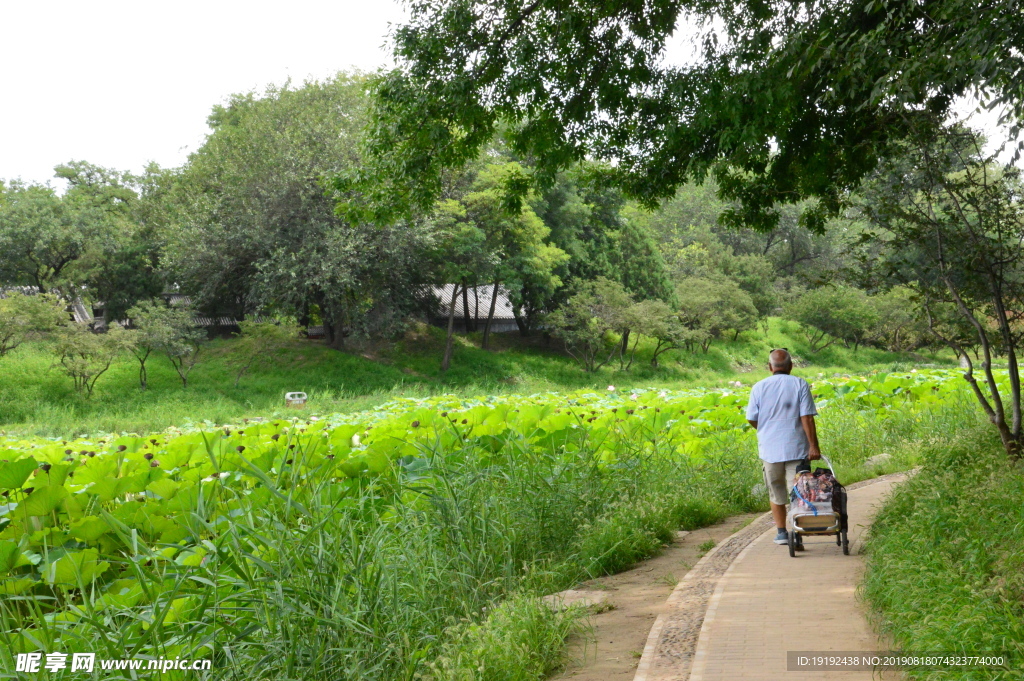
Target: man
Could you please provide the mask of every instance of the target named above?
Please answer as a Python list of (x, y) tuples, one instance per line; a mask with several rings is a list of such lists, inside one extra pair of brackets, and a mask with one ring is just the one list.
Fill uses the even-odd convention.
[[(747, 420), (757, 431), (759, 455), (762, 460), (765, 483), (768, 488), (772, 512), (777, 531), (774, 543), (783, 545), (788, 544), (786, 529), (786, 507), (789, 497), (789, 491), (799, 466), (809, 468), (809, 460), (817, 460), (821, 457), (814, 418), (816, 411), (809, 385), (804, 379), (791, 376), (792, 359), (787, 349), (777, 349), (770, 352), (768, 368), (773, 375), (760, 381), (752, 388), (746, 415)], [(798, 537), (797, 549), (803, 549)]]

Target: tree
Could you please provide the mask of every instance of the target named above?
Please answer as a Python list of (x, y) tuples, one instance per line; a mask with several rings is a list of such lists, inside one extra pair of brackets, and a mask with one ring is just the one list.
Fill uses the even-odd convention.
[[(105, 304), (104, 319), (119, 319), (135, 300), (159, 293), (162, 285), (158, 272), (158, 248), (152, 228), (139, 223), (136, 208), (140, 203), (138, 189), (148, 186), (144, 180), (125, 173), (77, 161), (55, 167), (56, 176), (68, 182), (67, 192), (60, 196), (49, 186), (13, 184), (0, 204), (0, 281), (32, 285), (42, 293), (60, 291), (69, 299), (84, 295)], [(147, 177), (156, 171), (150, 168)]]
[(176, 326), (166, 329), (167, 334), (161, 339), (158, 348), (166, 355), (181, 381), (181, 387), (188, 388), (188, 376), (199, 362), (199, 355), (207, 338), (206, 331), (201, 328), (190, 326)]
[(293, 319), (268, 321), (244, 320), (239, 323), (240, 331), (238, 335), (239, 340), (235, 347), (236, 358), (235, 363), (238, 368), (234, 385), (237, 389), (241, 377), (254, 366), (271, 364), (275, 359), (274, 352), (298, 338), (301, 328)]
[(657, 340), (651, 359), (651, 366), (658, 367), (659, 357), (666, 351), (683, 347), (689, 337), (688, 331), (674, 311), (663, 300), (641, 300), (626, 310), (627, 326), (634, 334), (634, 341), (626, 367), (627, 371), (632, 365), (641, 335)]
[(66, 321), (68, 316), (58, 298), (50, 294), (27, 295), (19, 291), (11, 291), (0, 294), (0, 346), (0, 358), (18, 348), (22, 343), (36, 335), (50, 331)]
[(4, 203), (0, 205), (0, 281), (12, 284), (25, 284), (33, 286), (42, 294), (58, 290), (66, 280), (68, 271), (86, 250), (89, 237), (70, 213), (69, 208), (49, 186), (27, 185), (16, 182), (7, 190)]
[[(1017, 351), (1021, 341), (1021, 320), (1024, 316), (1024, 188), (1018, 168), (1001, 165), (983, 151), (983, 141), (977, 133), (959, 126), (922, 126), (904, 148), (904, 154), (888, 159), (865, 189), (861, 209), (876, 229), (863, 240), (885, 244), (877, 264), (884, 272), (916, 290), (931, 331), (968, 364), (964, 376), (983, 410), (998, 431), (1007, 454), (1015, 460), (1021, 458), (1022, 438), (1021, 389)], [(984, 389), (975, 374), (975, 365), (962, 342), (941, 325), (943, 307), (953, 306), (970, 326), (981, 352)], [(1008, 375), (1006, 388), (1001, 388), (994, 372), (993, 361), (999, 351), (1006, 356)]]
[(206, 331), (200, 328), (181, 329), (160, 343), (159, 348), (168, 358), (182, 382), (183, 387), (188, 387), (188, 376), (198, 361), (201, 349), (207, 337)]
[(700, 278), (687, 278), (677, 286), (677, 296), (680, 302), (679, 319), (690, 332), (684, 342), (690, 347), (698, 344), (706, 354), (713, 340), (723, 337), (728, 331), (732, 331), (734, 339), (743, 331), (755, 328), (757, 321), (757, 311), (750, 296), (740, 288), (736, 282), (725, 278), (706, 279)]
[[(508, 206), (503, 200), (502, 187), (515, 182), (523, 175), (522, 165), (514, 163), (484, 166), (474, 180), (470, 192), (460, 198), (466, 209), (466, 216), (484, 236), (483, 247), (489, 262), (487, 267), (477, 269), (472, 283), (479, 283), (481, 276), (492, 285), (491, 304), (486, 322), (482, 344), (486, 349), (499, 285), (505, 285), (516, 308), (521, 309), (524, 302), (522, 293), (525, 289), (548, 298), (563, 283), (555, 270), (569, 258), (562, 250), (546, 241), (551, 231), (528, 204)], [(469, 278), (464, 278), (464, 297), (466, 284), (470, 283)]]
[(509, 206), (503, 199), (501, 188), (521, 175), (522, 167), (515, 163), (491, 164), (468, 168), (465, 173), (453, 178), (449, 197), (438, 203), (431, 218), (437, 237), (430, 258), (440, 283), (456, 283), (448, 313), (449, 321), (442, 370), (447, 371), (453, 347), (454, 315), (457, 295), (461, 294), (468, 331), (472, 317), (469, 312), (468, 289), (483, 284), (491, 286), (492, 295), (485, 325), (483, 344), (486, 348), (499, 286), (505, 286), (515, 307), (522, 308), (524, 289), (547, 296), (562, 284), (554, 270), (569, 257), (558, 248), (546, 242), (550, 231), (528, 203)]
[(881, 294), (869, 297), (868, 302), (874, 309), (876, 316), (876, 322), (870, 334), (873, 341), (892, 352), (904, 352), (920, 346), (929, 340), (929, 333), (913, 290), (907, 287), (897, 286)]
[(465, 206), (455, 199), (447, 199), (439, 203), (432, 218), (432, 228), (439, 236), (436, 249), (430, 252), (437, 265), (440, 283), (454, 282), (450, 301), (448, 301), (446, 338), (440, 370), (445, 373), (450, 365), (454, 347), (454, 320), (459, 294), (464, 292), (470, 279), (476, 271), (489, 269), (491, 264), (484, 248), (486, 234), (470, 219)]
[(106, 372), (117, 357), (134, 346), (135, 336), (118, 325), (112, 325), (106, 333), (95, 333), (83, 324), (70, 323), (58, 327), (54, 336), (53, 352), (57, 357), (57, 362), (62, 372), (72, 379), (76, 391), (91, 398), (97, 379)]
[[(394, 51), (398, 67), (375, 82), (370, 144), (374, 157), (363, 176), (367, 200), (380, 214), (432, 203), (445, 168), (457, 168), (475, 157), (501, 127), (517, 155), (536, 158), (538, 182), (550, 182), (558, 171), (586, 157), (613, 162), (610, 178), (647, 205), (671, 196), (679, 185), (714, 174), (725, 197), (739, 202), (724, 215), (729, 222), (770, 230), (779, 220), (775, 206), (813, 197), (820, 199), (805, 205), (803, 221), (819, 232), (827, 216), (838, 214), (845, 196), (908, 131), (908, 120), (923, 113), (945, 116), (957, 97), (976, 89), (1024, 114), (1019, 85), (1024, 74), (1024, 20), (1013, 0), (968, 3), (964, 0), (822, 1), (809, 4), (792, 0), (683, 3), (672, 0), (617, 0), (598, 4), (557, 0), (452, 1), (412, 3), (408, 22), (394, 31)], [(682, 25), (696, 30), (697, 59), (681, 66), (662, 59), (667, 41)]]
[(142, 175), (127, 177), (134, 194), (128, 200), (122, 228), (111, 233), (109, 238), (86, 252), (83, 264), (83, 279), (89, 294), (93, 299), (102, 303), (104, 322), (126, 319), (128, 309), (137, 303), (154, 298), (164, 291), (165, 275), (161, 254), (169, 236), (174, 230), (177, 208), (171, 199), (174, 184), (177, 180), (177, 172), (149, 164)]
[(778, 311), (778, 290), (799, 286), (820, 286), (836, 280), (841, 272), (845, 275), (850, 264), (841, 236), (851, 232), (851, 225), (830, 223), (830, 228), (821, 234), (814, 233), (799, 221), (801, 205), (779, 207), (779, 218), (775, 228), (766, 233), (721, 224), (723, 215), (738, 204), (716, 198), (717, 184), (710, 179), (702, 185), (687, 184), (677, 191), (676, 196), (651, 215), (650, 224), (672, 274), (677, 280), (689, 276), (705, 277), (721, 274), (733, 279), (753, 298), (762, 320)]
[[(610, 333), (622, 331), (629, 322), (628, 310), (634, 303), (620, 283), (601, 277), (593, 281), (582, 284), (574, 295), (546, 318), (547, 326), (553, 335), (563, 341), (569, 354), (576, 359), (587, 372), (594, 372), (609, 362), (621, 348), (619, 343), (608, 344)], [(605, 350), (609, 350), (607, 356), (601, 360)]]
[(140, 302), (126, 311), (136, 336), (136, 341), (131, 350), (140, 365), (139, 374), (140, 389), (145, 390), (148, 386), (148, 377), (146, 363), (153, 352), (162, 352), (175, 343), (174, 339), (181, 335), (194, 331), (194, 312), (188, 307), (172, 307), (157, 298)]
[[(544, 242), (565, 253), (552, 271), (560, 283), (591, 281), (601, 276), (621, 280), (614, 258), (623, 221), (624, 196), (613, 188), (596, 186), (593, 180), (594, 167), (584, 162), (559, 174), (552, 187), (527, 195), (527, 203), (550, 231)], [(509, 290), (514, 316), (521, 335), (528, 336), (537, 330), (544, 315), (560, 306), (576, 291), (569, 285), (552, 286), (543, 280), (535, 281), (527, 279), (516, 289)], [(528, 182), (529, 168), (524, 166), (524, 173), (518, 178), (518, 183)], [(497, 189), (503, 194), (507, 193), (507, 184)]]
[(132, 350), (140, 365), (139, 379), (141, 388), (146, 390), (147, 384), (146, 362), (153, 352), (164, 353), (182, 380), (183, 387), (187, 387), (188, 376), (198, 360), (202, 345), (207, 336), (206, 331), (196, 325), (193, 310), (187, 306), (170, 306), (159, 300), (151, 300), (142, 302), (127, 311), (133, 327), (137, 330), (137, 339)]
[[(664, 261), (650, 232), (644, 216), (639, 211), (633, 210), (625, 215), (618, 233), (613, 254), (613, 262), (619, 279), (626, 291), (637, 300), (660, 300), (671, 305), (676, 305), (675, 290)], [(627, 328), (622, 334), (620, 359), (627, 349), (631, 330)]]
[(430, 222), (419, 215), (385, 225), (344, 219), (335, 213), (335, 198), (330, 197), (324, 180), (360, 163), (359, 143), (365, 120), (364, 77), (341, 74), (324, 81), (270, 88), (265, 92), (233, 96), (227, 105), (215, 107), (208, 120), (211, 130), (202, 147), (192, 154), (176, 180), (171, 196), (180, 216), (166, 248), (167, 265), (177, 283), (195, 299), (200, 310), (240, 318), (263, 309), (294, 317), (302, 324), (323, 323), (331, 346), (341, 348), (347, 337), (389, 336), (400, 330), (409, 314), (427, 308), (430, 277), (423, 252), (435, 244)]
[(877, 314), (868, 301), (866, 294), (861, 290), (846, 286), (836, 285), (810, 290), (796, 298), (787, 305), (784, 312), (786, 317), (802, 324), (811, 351), (816, 353), (828, 347), (837, 341), (842, 341), (856, 349), (870, 334), (877, 322)]

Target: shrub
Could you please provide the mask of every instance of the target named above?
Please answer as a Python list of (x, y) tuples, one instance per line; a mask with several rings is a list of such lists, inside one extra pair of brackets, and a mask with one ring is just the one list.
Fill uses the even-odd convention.
[(67, 315), (57, 297), (49, 294), (29, 295), (15, 291), (0, 297), (0, 357), (4, 356), (18, 347), (28, 339), (41, 333), (53, 330), (60, 324), (67, 321)]
[(706, 353), (712, 341), (732, 332), (734, 340), (742, 332), (757, 327), (758, 312), (749, 294), (742, 290), (735, 281), (728, 279), (689, 278), (681, 282), (677, 290), (677, 296), (680, 302), (679, 318), (690, 333), (689, 338), (684, 341), (687, 346), (699, 345)]
[(867, 295), (861, 290), (844, 286), (827, 286), (808, 291), (788, 304), (783, 311), (787, 317), (804, 325), (806, 337), (812, 352), (823, 350), (838, 340), (855, 349), (868, 337), (877, 320), (878, 315), (868, 302)]
[(86, 326), (78, 324), (70, 324), (58, 328), (54, 339), (53, 351), (61, 371), (71, 378), (77, 391), (91, 397), (97, 381), (110, 367), (119, 354), (130, 351), (135, 342), (135, 336), (115, 324), (105, 333), (100, 334), (94, 333)]

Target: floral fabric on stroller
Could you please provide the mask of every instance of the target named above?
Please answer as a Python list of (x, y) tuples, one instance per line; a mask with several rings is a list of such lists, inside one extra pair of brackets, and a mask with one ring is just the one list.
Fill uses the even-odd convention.
[(798, 506), (805, 511), (825, 510), (826, 505), (828, 512), (832, 510), (833, 491), (836, 485), (836, 480), (830, 469), (820, 468), (812, 472), (802, 472), (797, 475), (791, 490), (791, 504)]
[(795, 555), (794, 548), (798, 536), (809, 535), (834, 535), (844, 554), (849, 553), (848, 533), (848, 519), (846, 509), (846, 490), (834, 475), (831, 462), (826, 458), (827, 468), (818, 468), (812, 471), (806, 470), (797, 473), (790, 491), (790, 507), (787, 517), (787, 526), (791, 555)]

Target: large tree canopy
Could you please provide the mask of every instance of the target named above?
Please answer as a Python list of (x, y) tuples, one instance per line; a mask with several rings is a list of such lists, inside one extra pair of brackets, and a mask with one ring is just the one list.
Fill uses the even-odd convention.
[[(980, 91), (1021, 111), (1024, 17), (1015, 0), (810, 0), (613, 0), (597, 3), (574, 0), (420, 0), (411, 3), (411, 19), (394, 34), (399, 67), (377, 81), (370, 144), (375, 162), (363, 167), (362, 183), (341, 182), (341, 188), (359, 188), (379, 219), (407, 206), (428, 206), (437, 192), (444, 169), (470, 162), (500, 129), (518, 155), (536, 160), (537, 180), (550, 183), (558, 170), (586, 158), (608, 161), (610, 179), (648, 205), (670, 196), (687, 180), (716, 174), (722, 194), (740, 202), (724, 216), (735, 223), (770, 230), (777, 221), (776, 205), (816, 197), (803, 214), (806, 223), (816, 228), (839, 210), (844, 196), (904, 132), (918, 113), (943, 114), (959, 95)], [(692, 34), (697, 53), (689, 66), (664, 61), (666, 41), (677, 33)]]
[(322, 181), (359, 163), (358, 142), (364, 119), (363, 77), (341, 74), (325, 81), (268, 89), (264, 95), (237, 95), (210, 116), (211, 133), (180, 173), (176, 193), (182, 216), (182, 227), (173, 234), (167, 250), (170, 267), (182, 289), (194, 294), (202, 307), (237, 316), (260, 311), (294, 315), (304, 323), (322, 321), (332, 342), (339, 343), (344, 336), (390, 332), (417, 302), (414, 294), (424, 286), (420, 253), (429, 236), (417, 221), (379, 227), (338, 218)]
[(156, 187), (166, 179), (166, 173), (153, 166), (141, 177), (77, 161), (55, 167), (56, 176), (68, 182), (67, 192), (60, 196), (52, 187), (14, 182), (0, 194), (0, 283), (35, 286), (40, 292), (62, 292), (65, 296), (81, 295), (85, 286), (87, 298), (104, 303), (111, 319), (120, 319), (127, 308), (137, 300), (158, 293), (162, 285), (157, 272), (157, 247), (155, 230), (162, 224)]

